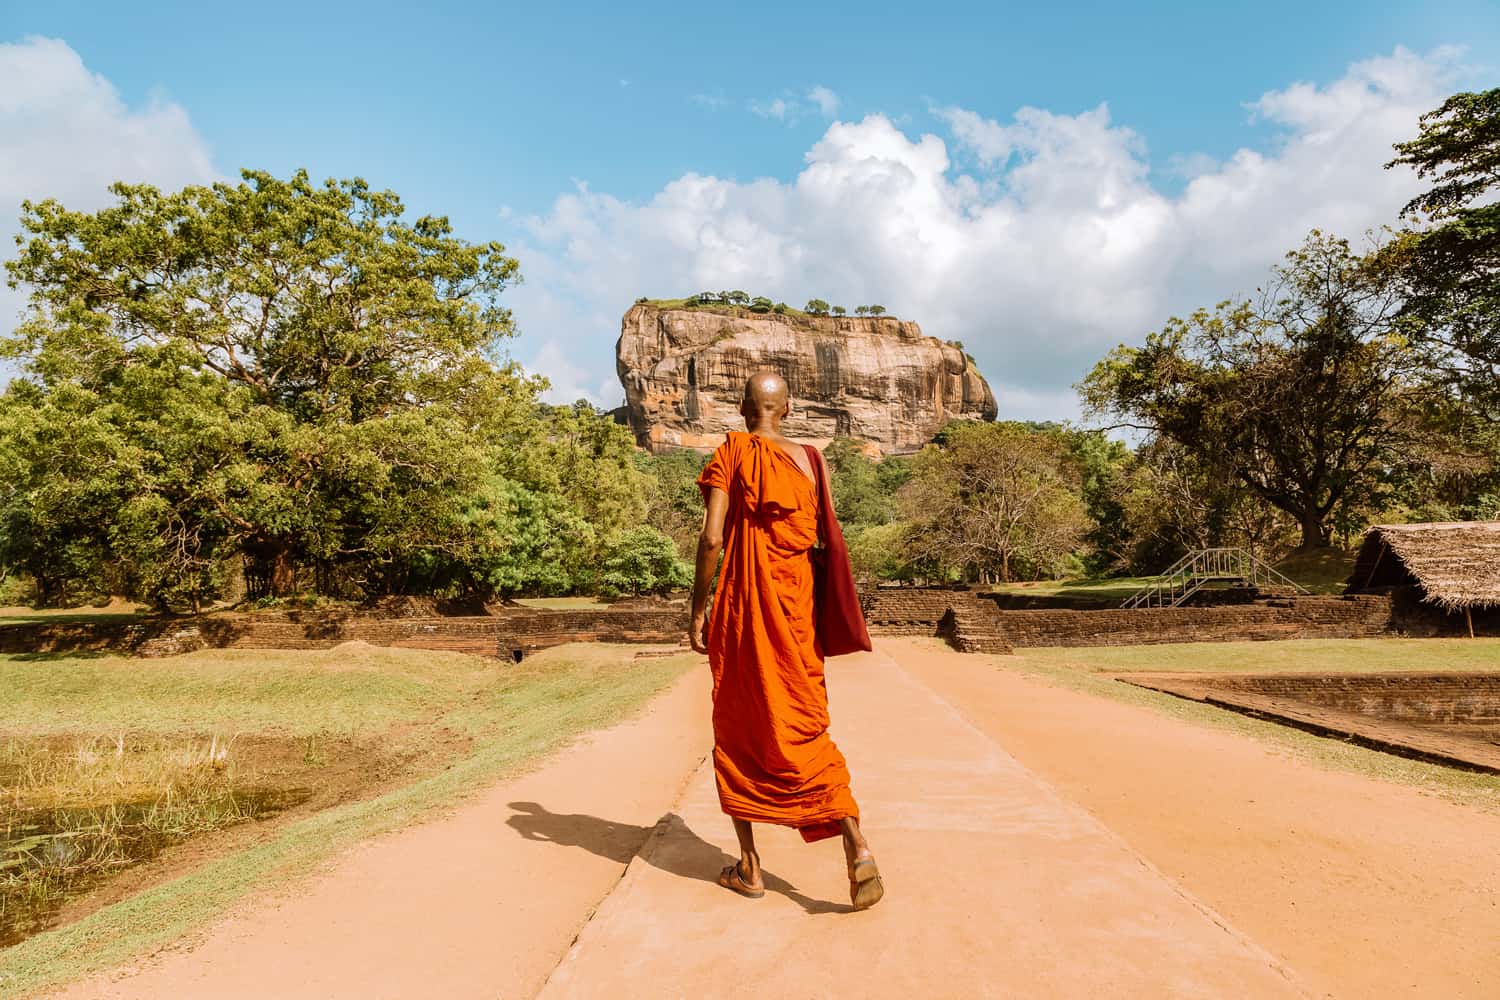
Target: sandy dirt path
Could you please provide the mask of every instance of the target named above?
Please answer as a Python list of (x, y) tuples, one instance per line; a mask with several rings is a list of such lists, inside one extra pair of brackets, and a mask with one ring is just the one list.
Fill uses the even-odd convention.
[(711, 881), (729, 860), (734, 836), (718, 809), (710, 767), (700, 768), (672, 821), (660, 828), (548, 981), (542, 997), (984, 997), (988, 996), (1279, 997), (1304, 994), (1269, 955), (1148, 866), (1089, 814), (1065, 801), (890, 657), (879, 652), (836, 660), (829, 672), (836, 738), (849, 758), (866, 823), (885, 875), (888, 898), (870, 912), (850, 913), (840, 843), (804, 845), (791, 830), (759, 828), (769, 893), (762, 900), (742, 900)]
[(617, 883), (626, 866), (682, 792), (712, 742), (708, 716), (709, 690), (706, 670), (692, 671), (656, 700), (640, 718), (586, 737), (530, 773), (497, 785), (432, 821), (366, 843), (338, 859), (326, 873), (278, 893), (251, 900), (209, 930), (128, 969), (86, 980), (57, 995), (70, 998), (209, 998), (213, 1000), (323, 998), (512, 998), (533, 996), (593, 910)]
[(1294, 968), (1320, 995), (1343, 997), (1493, 998), (1500, 995), (1500, 815), (1460, 805), (1414, 788), (1324, 768), (1231, 732), (1197, 726), (1142, 708), (1062, 688), (919, 639), (883, 643), (905, 666), (1067, 798), (1084, 806), (1149, 861)]

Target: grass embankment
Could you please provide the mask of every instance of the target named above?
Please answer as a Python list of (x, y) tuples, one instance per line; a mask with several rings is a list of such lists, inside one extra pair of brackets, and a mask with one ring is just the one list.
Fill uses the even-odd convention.
[[(4, 825), (34, 825), (37, 817), (89, 817), (114, 808), (129, 822), (154, 805), (177, 839), (256, 814), (272, 791), (306, 799), (275, 822), (268, 836), (246, 839), (185, 873), (0, 951), (0, 997), (14, 997), (112, 965), (178, 937), (261, 885), (301, 874), (352, 842), (396, 827), (525, 766), (588, 730), (610, 724), (635, 711), (697, 660), (687, 654), (634, 660), (635, 647), (589, 645), (558, 647), (513, 666), (466, 656), (350, 645), (312, 653), (215, 650), (150, 663), (117, 657), (28, 659), (0, 658), (0, 747), (8, 748)], [(61, 855), (44, 861), (78, 863)]]
[(523, 607), (546, 610), (572, 610), (606, 608), (610, 604), (593, 597), (544, 597), (542, 598), (518, 598), (514, 602)]
[(1150, 709), (1191, 723), (1234, 731), (1319, 764), (1419, 787), (1471, 806), (1500, 811), (1500, 778), (1400, 757), (1117, 681), (1114, 674), (1143, 671), (1221, 673), (1297, 672), (1306, 673), (1500, 670), (1500, 639), (1386, 639), (1382, 638), (1179, 644), (1126, 647), (1040, 648), (994, 662), (1085, 693)]
[(1315, 594), (1342, 594), (1353, 569), (1356, 553), (1331, 547), (1304, 552), (1295, 552), (1274, 566), (1277, 570)]
[(1106, 601), (1113, 600), (1124, 600), (1157, 580), (1153, 577), (1117, 577), (1113, 578), (1087, 579), (1081, 578), (1056, 580), (1017, 582), (993, 585), (993, 592), (1035, 596), (1077, 598)]
[(126, 623), (141, 620), (144, 616), (144, 609), (128, 602), (113, 601), (106, 605), (51, 609), (38, 609), (24, 606), (0, 607), (0, 625), (37, 622), (64, 623)]
[[(1025, 595), (1089, 599), (1105, 601), (1123, 600), (1158, 581), (1158, 577), (1114, 577), (1093, 579), (1083, 578), (1042, 581), (1031, 581), (994, 585), (993, 591)], [(1314, 594), (1342, 594), (1353, 567), (1354, 554), (1341, 549), (1329, 548), (1304, 553), (1298, 552), (1277, 563), (1274, 568)]]

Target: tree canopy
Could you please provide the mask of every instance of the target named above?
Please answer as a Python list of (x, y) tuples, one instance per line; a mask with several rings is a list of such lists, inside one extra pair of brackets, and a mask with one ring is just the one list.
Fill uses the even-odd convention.
[(544, 382), (526, 375), (501, 353), (514, 325), (499, 296), (519, 278), (518, 263), (497, 243), (468, 244), (441, 218), (406, 219), (399, 198), (356, 179), (315, 184), (301, 171), (286, 180), (247, 170), (241, 182), (164, 193), (146, 185), (116, 185), (114, 205), (81, 213), (51, 201), (24, 205), (19, 257), (7, 266), (11, 283), (29, 291), (29, 314), (4, 347), (24, 368), (0, 399), (0, 465), (4, 471), (0, 561), (30, 573), (44, 602), (99, 591), (127, 593), (166, 608), (195, 607), (220, 595), (240, 569), (251, 593), (278, 596), (305, 589), (354, 595), (414, 591), (566, 589), (597, 571), (596, 551), (643, 518), (645, 484), (627, 432), (588, 407), (554, 410), (536, 402)]
[(1380, 486), (1385, 468), (1415, 439), (1420, 363), (1398, 335), (1399, 292), (1389, 271), (1377, 259), (1356, 256), (1345, 240), (1313, 232), (1302, 247), (1289, 253), (1258, 302), (1229, 303), (1171, 320), (1141, 348), (1119, 347), (1093, 369), (1081, 387), (1089, 406), (1178, 443), (1207, 467), (1223, 467), (1265, 502), (1297, 519), (1305, 549), (1328, 544), (1331, 516), (1339, 507), (1366, 502)]
[(941, 445), (928, 446), (914, 460), (912, 478), (901, 490), (902, 509), (910, 526), (906, 536), (907, 553), (914, 562), (961, 571), (965, 577), (1006, 581), (1020, 575), (1054, 575), (1069, 555), (1080, 546), (1090, 525), (1080, 493), (1080, 472), (1061, 434), (1037, 431), (1019, 423), (962, 422), (948, 425)]
[(1429, 362), (1495, 416), (1500, 416), (1500, 204), (1494, 197), (1500, 190), (1500, 87), (1485, 92), (1453, 94), (1442, 106), (1422, 116), (1417, 138), (1395, 145), (1397, 155), (1387, 166), (1414, 166), (1419, 176), (1433, 181), (1433, 187), (1408, 203), (1403, 212), (1421, 227), (1404, 232), (1386, 252), (1405, 280), (1407, 333), (1428, 347)]

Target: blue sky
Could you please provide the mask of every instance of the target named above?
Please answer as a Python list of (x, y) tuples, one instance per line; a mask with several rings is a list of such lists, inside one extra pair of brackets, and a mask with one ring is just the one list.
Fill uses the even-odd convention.
[[(1357, 231), (1390, 220), (1410, 184), (1380, 170), (1379, 157), (1443, 94), (1500, 80), (1500, 4), (1471, 2), (1186, 4), (526, 5), (263, 3), (257, 5), (0, 3), (0, 43), (59, 67), (55, 83), (39, 84), (34, 60), (11, 59), (22, 96), (0, 102), (0, 230), (10, 226), (18, 197), (56, 194), (89, 205), (108, 170), (170, 185), (252, 167), (364, 178), (399, 192), (413, 211), (447, 213), (467, 238), (503, 240), (519, 253), (528, 283), (513, 296), (523, 333), (514, 353), (555, 380), (558, 395), (614, 403), (612, 351), (619, 315), (634, 297), (749, 285), (776, 298), (880, 301), (940, 336), (965, 340), (1015, 416), (1073, 416), (1070, 385), (1110, 343), (1138, 339), (1173, 311), (1243, 291), (1312, 224)], [(69, 129), (70, 108), (98, 104)]]

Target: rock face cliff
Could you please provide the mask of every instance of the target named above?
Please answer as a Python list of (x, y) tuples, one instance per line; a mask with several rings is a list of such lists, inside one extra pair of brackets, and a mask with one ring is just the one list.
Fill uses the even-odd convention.
[(668, 308), (640, 302), (626, 312), (616, 350), (618, 373), (626, 394), (626, 415), (639, 445), (655, 452), (677, 448), (711, 449), (721, 443), (727, 431), (745, 429), (738, 410), (746, 378), (762, 368), (777, 371), (789, 382), (793, 410), (783, 429), (789, 436), (822, 444), (838, 435), (865, 440), (885, 455), (919, 450), (949, 419), (962, 418), (993, 420), (997, 411), (995, 398), (984, 379), (961, 349), (924, 334), (916, 323), (881, 317), (855, 318), (751, 313), (744, 309)]

